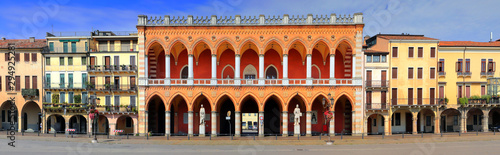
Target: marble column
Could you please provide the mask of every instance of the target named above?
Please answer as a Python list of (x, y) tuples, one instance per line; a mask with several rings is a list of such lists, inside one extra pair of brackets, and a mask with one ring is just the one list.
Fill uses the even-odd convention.
[(287, 85), (289, 84), (288, 79), (288, 54), (283, 54), (283, 75), (282, 80), (283, 78), (283, 85)]
[(259, 78), (259, 85), (263, 85), (264, 83), (265, 76), (264, 69), (265, 71), (264, 64), (264, 54), (259, 54), (259, 72), (258, 70), (259, 74), (258, 76)]
[(311, 54), (307, 54), (306, 57), (306, 75), (307, 81), (306, 79), (306, 84), (311, 85), (312, 83), (312, 75), (311, 71), (312, 67), (311, 69), (312, 65), (312, 56)]
[(282, 123), (283, 121), (282, 130), (282, 135), (283, 137), (287, 137), (288, 135), (288, 111), (284, 111), (283, 113), (282, 111), (282, 120), (283, 118)]
[(212, 111), (211, 114), (211, 135), (212, 137), (216, 137), (217, 135), (217, 113), (216, 111)]
[(217, 59), (216, 54), (212, 54), (211, 57), (211, 77), (212, 81), (211, 79), (211, 84), (214, 85), (218, 82), (216, 80), (217, 78), (217, 72), (216, 67), (217, 69), (216, 57)]
[(330, 135), (335, 136), (335, 111), (332, 111), (332, 118), (330, 120), (329, 131)]
[[(148, 55), (145, 55), (144, 60), (144, 68), (145, 66), (144, 71), (144, 77), (147, 79), (149, 79), (148, 70), (149, 70), (148, 66), (149, 64), (148, 59)], [(146, 84), (148, 84), (149, 83), (146, 79)]]
[(484, 113), (483, 111), (482, 126), (483, 133), (484, 132), (489, 132), (488, 129), (489, 117), (488, 113)]
[(170, 132), (170, 111), (165, 111), (165, 136), (172, 134)]
[(330, 75), (329, 73), (330, 80), (330, 84), (334, 84), (335, 83), (334, 78), (335, 80), (335, 54), (331, 54), (330, 57)]
[(241, 64), (240, 60), (240, 56), (241, 55), (237, 54), (235, 56), (235, 70), (234, 74), (235, 84), (240, 84), (240, 62)]
[(311, 131), (311, 116), (312, 112), (311, 111), (307, 111), (306, 114), (306, 136), (312, 136)]
[(391, 123), (390, 125), (390, 120), (389, 116), (385, 116), (384, 119), (384, 133), (385, 135), (389, 135), (391, 134), (389, 128), (390, 130), (391, 125), (390, 127)]
[(193, 111), (188, 111), (188, 136), (192, 137), (193, 135), (193, 117), (194, 119), (193, 115)]
[(194, 76), (193, 69), (194, 68), (193, 61), (193, 54), (189, 54), (188, 57), (188, 84), (192, 85), (193, 83)]
[(239, 111), (235, 111), (235, 130), (234, 134), (235, 132), (235, 137), (240, 137), (241, 135), (241, 114), (240, 116), (241, 112)]
[(170, 56), (171, 55), (167, 54), (165, 56), (165, 79), (170, 79)]

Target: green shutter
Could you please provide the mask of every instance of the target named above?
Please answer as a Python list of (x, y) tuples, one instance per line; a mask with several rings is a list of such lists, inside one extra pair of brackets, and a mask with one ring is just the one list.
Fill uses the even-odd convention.
[(55, 43), (51, 42), (49, 44), (50, 51), (53, 52), (54, 50), (54, 44)]
[(69, 43), (65, 42), (63, 44), (63, 51), (64, 53), (68, 53), (68, 44)]
[(75, 50), (77, 50), (76, 46), (76, 42), (71, 42), (72, 50), (73, 54), (74, 53), (78, 52)]

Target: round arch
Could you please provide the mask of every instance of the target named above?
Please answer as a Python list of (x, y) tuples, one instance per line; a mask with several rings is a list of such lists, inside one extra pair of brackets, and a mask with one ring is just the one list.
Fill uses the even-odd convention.
[(38, 131), (40, 130), (41, 116), (41, 110), (39, 106), (36, 102), (32, 101), (28, 101), (28, 102), (24, 104), (21, 111), (22, 117), (22, 122), (21, 127), (23, 131), (28, 132), (34, 131)]
[[(460, 118), (462, 114), (463, 113), (459, 110), (454, 108), (447, 108), (440, 113), (440, 119), (441, 117), (440, 123), (440, 127), (441, 127), (440, 131), (443, 132), (459, 132), (460, 130), (460, 125), (459, 127), (460, 122)], [(455, 122), (456, 119), (459, 122)]]
[(123, 130), (123, 132), (119, 134), (133, 134), (134, 132), (134, 127), (135, 129), (134, 123), (134, 119), (128, 115), (123, 115), (118, 118), (117, 117), (116, 128), (118, 130)]
[(366, 128), (367, 131), (365, 132), (369, 135), (379, 135), (385, 133), (384, 128), (385, 124), (385, 117), (383, 114), (375, 112), (376, 113), (371, 113), (366, 115), (369, 116), (365, 118), (367, 123)]
[(46, 126), (47, 130), (46, 129), (47, 133), (55, 133), (53, 132), (60, 133), (64, 133), (66, 125), (65, 127), (65, 124), (66, 120), (62, 115), (56, 114), (52, 114), (47, 117), (47, 122)]
[(87, 120), (84, 116), (80, 115), (74, 115), (70, 117), (69, 122), (69, 128), (74, 129), (75, 129), (75, 133), (86, 133), (87, 131)]

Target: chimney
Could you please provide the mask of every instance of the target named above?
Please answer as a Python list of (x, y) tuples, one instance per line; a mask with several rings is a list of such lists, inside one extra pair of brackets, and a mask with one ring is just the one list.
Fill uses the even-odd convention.
[(490, 42), (493, 42), (493, 32), (490, 32)]
[(35, 37), (30, 37), (29, 40), (30, 44), (31, 43), (35, 42)]
[(371, 37), (368, 35), (367, 34), (364, 38), (364, 42), (366, 45), (366, 41)]
[(6, 40), (6, 38), (4, 37), (2, 37), (2, 40)]

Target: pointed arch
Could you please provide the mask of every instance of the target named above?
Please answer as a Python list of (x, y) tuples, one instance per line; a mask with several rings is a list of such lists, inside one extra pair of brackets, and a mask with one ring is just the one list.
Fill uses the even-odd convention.
[(348, 93), (344, 91), (345, 92), (342, 92), (335, 97), (334, 96), (335, 101), (334, 99), (334, 103), (333, 107), (335, 107), (337, 103), (337, 102), (341, 97), (345, 96), (350, 103), (353, 108), (355, 107), (354, 102), (352, 96)]
[(211, 53), (212, 53), (213, 49), (213, 47), (210, 42), (206, 39), (202, 37), (198, 39), (197, 39), (190, 48), (191, 50), (192, 48), (192, 53), (196, 62), (200, 61), (199, 60), (200, 54), (207, 51)]
[(180, 97), (185, 101), (188, 107), (192, 104), (187, 102), (189, 101), (188, 99), (185, 95), (180, 92), (177, 92), (172, 95), (171, 96), (169, 99), (169, 101), (166, 107), (167, 111), (171, 111), (171, 104), (174, 100), (175, 98)]
[(329, 41), (323, 37), (321, 37), (317, 39), (311, 44), (310, 49), (313, 49), (311, 52), (312, 55), (314, 49), (318, 50), (320, 53), (322, 57), (323, 62), (326, 62), (327, 58), (328, 60), (328, 55), (330, 55), (332, 47), (331, 46)]
[(150, 93), (150, 95), (146, 97), (145, 101), (146, 101), (145, 109), (148, 109), (149, 108), (149, 104), (150, 100), (156, 96), (161, 99), (164, 104), (164, 105), (166, 108), (169, 102), (165, 102), (168, 100), (164, 97), (165, 96), (161, 94), (157, 91), (152, 92), (154, 93)]
[[(260, 53), (260, 49), (261, 45), (255, 39), (251, 37), (249, 37), (245, 39), (238, 45), (238, 47), (240, 55), (243, 55), (243, 53), (250, 49), (254, 50), (258, 55)], [(247, 47), (248, 46), (250, 47)]]
[[(323, 92), (319, 92), (314, 95), (313, 96), (310, 101), (310, 103), (313, 103), (318, 97), (322, 97), (326, 99), (326, 103), (324, 104), (331, 104), (331, 101), (329, 99), (327, 94)], [(306, 110), (310, 111), (312, 110), (312, 106), (310, 106), (309, 109)], [(331, 108), (334, 106), (329, 107)]]
[(281, 111), (283, 111), (284, 105), (284, 101), (282, 97), (277, 93), (276, 92), (272, 92), (270, 93), (260, 102), (264, 104), (261, 106), (261, 110), (259, 111), (264, 111), (265, 105), (266, 107), (266, 102), (274, 96), (277, 100), (278, 101), (281, 108), (282, 108)]
[[(173, 39), (168, 46), (165, 51), (166, 51), (166, 53), (170, 54), (172, 53), (172, 49), (173, 49), (178, 53), (176, 54), (172, 54), (174, 57), (178, 55), (181, 51), (185, 49), (187, 50), (188, 54), (192, 54), (189, 48), (188, 47), (188, 42), (183, 39), (179, 37), (174, 39)], [(180, 45), (182, 45), (182, 47), (177, 47)], [(183, 49), (182, 48), (183, 46)]]
[[(190, 103), (195, 103), (196, 100), (202, 97), (205, 97), (208, 101), (210, 105), (211, 108), (213, 103), (211, 98), (209, 98), (209, 96), (205, 94), (202, 93), (204, 92), (200, 92), (198, 93), (192, 97), (192, 101), (191, 99)], [(192, 111), (194, 111), (194, 107), (193, 105), (195, 104), (190, 104), (192, 105), (189, 105), (188, 109)]]
[(301, 56), (302, 60), (305, 61), (306, 57), (307, 53), (308, 55), (307, 43), (301, 37), (297, 37), (293, 39), (292, 39), (287, 46), (287, 50), (288, 50), (286, 54), (288, 54), (289, 51), (293, 49), (297, 51)]
[(330, 51), (331, 53), (329, 54), (336, 54), (334, 53), (338, 48), (338, 46), (342, 43), (346, 43), (352, 48), (350, 49), (354, 49), (355, 48), (355, 44), (349, 37), (346, 36), (342, 37), (333, 45), (335, 46), (331, 46), (335, 49)]
[[(263, 49), (265, 49), (258, 54), (264, 54), (268, 51), (272, 49), (276, 51), (280, 56), (282, 60), (282, 54), (283, 56), (284, 52), (283, 50), (285, 46), (284, 45), (282, 42), (282, 41), (275, 37), (272, 37), (263, 44)], [(275, 47), (274, 44), (275, 43), (280, 47)]]
[[(244, 101), (248, 98), (253, 99), (256, 103), (259, 108), (261, 104), (261, 103), (258, 99), (258, 97), (254, 94), (250, 92), (248, 92), (241, 96), (239, 102), (236, 104), (239, 106), (236, 106), (236, 111), (241, 111), (241, 106), (242, 106)], [(261, 110), (260, 107), (259, 110)]]
[[(166, 47), (165, 42), (158, 38), (154, 38), (150, 40), (149, 40), (145, 47), (146, 51), (148, 50), (154, 45), (157, 44), (159, 44), (164, 51), (169, 51), (167, 50), (166, 49), (167, 45)], [(148, 53), (146, 52), (146, 56)]]
[(288, 109), (290, 105), (291, 104), (289, 104), (294, 97), (297, 96), (300, 98), (305, 105), (306, 110), (307, 109), (308, 103), (306, 99), (305, 95), (297, 91), (297, 92), (290, 93), (295, 95), (292, 95), (288, 98), (285, 106), (288, 107), (285, 109)]
[[(240, 51), (236, 51), (235, 47), (234, 46), (236, 45), (233, 40), (227, 37), (223, 37), (225, 38), (221, 38), (215, 45), (214, 49), (216, 49), (216, 53), (218, 56), (222, 54), (226, 49), (221, 49), (223, 45), (226, 45), (227, 44), (227, 47), (225, 48), (233, 50), (236, 53), (234, 54), (239, 54), (238, 52)], [(226, 44), (224, 44), (225, 42)]]
[(237, 107), (235, 98), (231, 94), (227, 92), (224, 92), (222, 93), (212, 102), (215, 103), (213, 108), (212, 109), (218, 112), (220, 111), (219, 106), (221, 106), (221, 104), (224, 104), (220, 101), (226, 97), (232, 102), (234, 107)]

